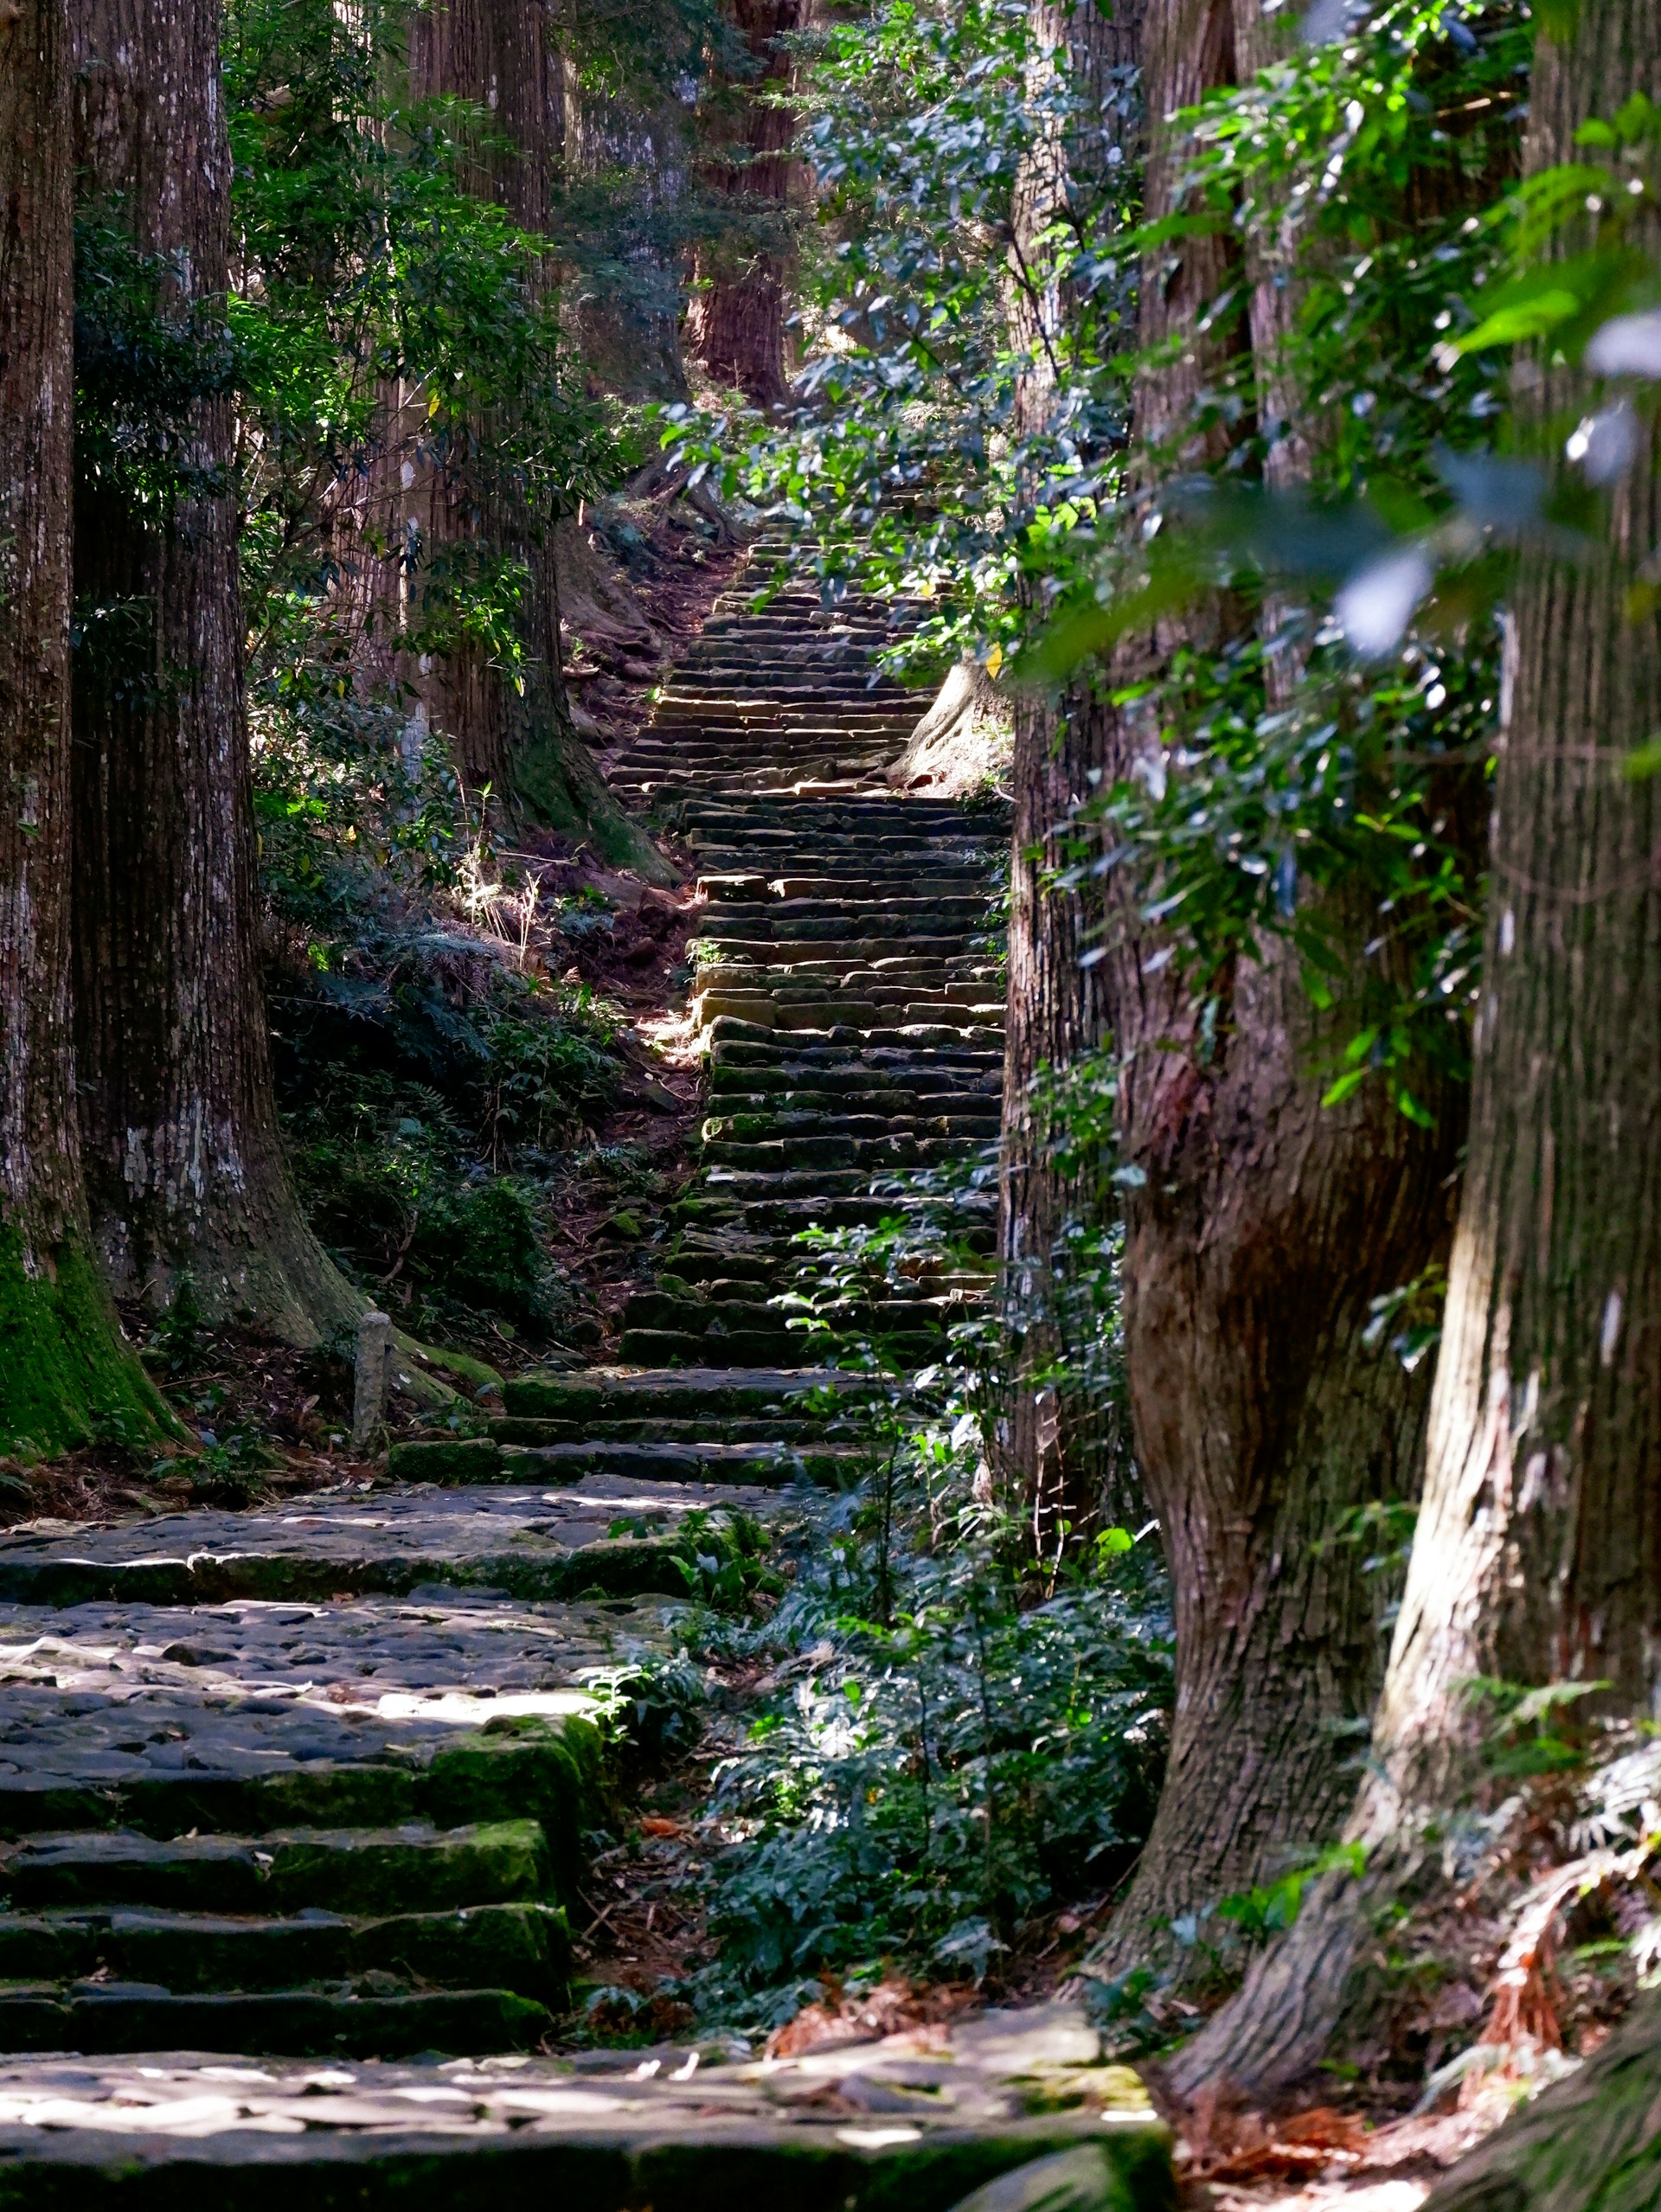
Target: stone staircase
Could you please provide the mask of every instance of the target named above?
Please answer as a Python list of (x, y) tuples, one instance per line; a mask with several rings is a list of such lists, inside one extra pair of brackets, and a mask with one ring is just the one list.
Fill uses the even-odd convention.
[[(618, 1818), (614, 1760), (590, 1719), (631, 1669), (673, 1670), (689, 1588), (742, 1515), (778, 1519), (804, 1491), (857, 1471), (856, 1377), (811, 1366), (772, 1298), (794, 1278), (801, 1228), (872, 1221), (920, 1202), (882, 1178), (970, 1158), (997, 1132), (1002, 985), (987, 919), (1001, 813), (899, 797), (876, 779), (916, 718), (918, 701), (869, 673), (888, 618), (865, 606), (828, 617), (788, 583), (758, 612), (754, 585), (785, 556), (769, 548), (717, 611), (617, 779), (686, 839), (709, 903), (694, 1001), (709, 1045), (709, 1119), (661, 1274), (632, 1299), (615, 1367), (516, 1378), (489, 1433), (396, 1446), (391, 1479), (246, 1512), (188, 1511), (97, 1530), (37, 1523), (0, 1536), (0, 2198), (5, 2205), (258, 2204), (279, 2189), (344, 2206), (559, 2196), (594, 2212), (696, 2212), (740, 2173), (836, 2212), (907, 2201), (936, 2212), (1014, 2164), (1088, 2139), (1104, 2201), (1163, 2205), (1169, 2164), (1140, 2092), (1110, 2068), (1061, 2094), (1048, 2074), (1089, 2066), (1093, 2040), (1075, 2024), (916, 2058), (712, 2068), (720, 2050), (532, 2057), (569, 1997), (570, 1936), (591, 1832)], [(944, 1265), (837, 1319), (921, 1359), (984, 1289), (978, 1271)], [(989, 1247), (992, 1223), (972, 1192), (961, 1202), (965, 1236)]]
[[(763, 542), (660, 698), (653, 721), (612, 773), (692, 853), (704, 902), (691, 1003), (709, 1054), (700, 1171), (670, 1211), (676, 1234), (656, 1281), (627, 1300), (616, 1368), (511, 1381), (488, 1439), (401, 1446), (394, 1469), (433, 1479), (500, 1479), (513, 1470), (754, 1483), (838, 1482), (857, 1469), (856, 1419), (830, 1419), (821, 1408), (826, 1388), (858, 1395), (851, 1378), (803, 1365), (808, 1341), (774, 1301), (798, 1280), (802, 1230), (869, 1225), (943, 1202), (905, 1187), (908, 1173), (965, 1166), (997, 1138), (1003, 1089), (1003, 978), (992, 902), (1009, 823), (1000, 803), (970, 805), (897, 795), (881, 779), (922, 710), (918, 696), (874, 673), (871, 655), (907, 621), (863, 602), (826, 615), (816, 593), (778, 580), (787, 548)], [(903, 1289), (824, 1307), (825, 1319), (843, 1337), (875, 1341), (900, 1363), (926, 1364), (987, 1292), (988, 1274), (946, 1258), (917, 1266)], [(990, 1255), (996, 1234), (994, 1198), (966, 1187), (946, 1195), (958, 1251)]]

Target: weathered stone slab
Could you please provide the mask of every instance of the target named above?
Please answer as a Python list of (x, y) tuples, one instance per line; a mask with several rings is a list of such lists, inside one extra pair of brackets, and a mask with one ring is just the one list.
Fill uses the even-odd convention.
[[(329, 1606), (243, 1602), (198, 1609), (96, 1605), (0, 1613), (0, 1835), (24, 1836), (54, 1829), (126, 1827), (164, 1837), (197, 1829), (247, 1833), (296, 1825), (388, 1825), (425, 1816), (449, 1826), (483, 1816), (541, 1820), (567, 1880), (574, 1879), (581, 1831), (597, 1824), (604, 1762), (599, 1741), (583, 1718), (595, 1709), (592, 1682), (626, 1680), (632, 1666), (674, 1659), (685, 1606), (670, 1600), (540, 1607), (435, 1586), (409, 1602), (369, 1598)], [(648, 1737), (660, 1714), (655, 1694), (643, 1685), (632, 1726)]]
[(571, 1942), (563, 1914), (542, 1901), (518, 1901), (359, 1920), (316, 1908), (289, 1917), (234, 1916), (117, 1907), (0, 1914), (0, 1984), (53, 1984), (67, 1997), (74, 1984), (94, 1978), (163, 1987), (174, 1995), (293, 1990), (309, 1983), (348, 1984), (398, 1974), (444, 1988), (508, 1990), (551, 2005), (563, 1999), (568, 1982)]
[(523, 1482), (532, 1478), (568, 1484), (595, 1476), (621, 1475), (638, 1479), (777, 1487), (799, 1482), (835, 1481), (835, 1453), (804, 1451), (774, 1438), (741, 1442), (660, 1440), (648, 1438), (593, 1442), (574, 1439), (543, 1442), (525, 1439), (413, 1440), (394, 1446), (388, 1455), (388, 1473), (395, 1480), (438, 1483)]
[(869, 1387), (859, 1375), (824, 1368), (782, 1368), (763, 1364), (756, 1367), (686, 1368), (672, 1370), (592, 1369), (579, 1375), (530, 1375), (507, 1381), (503, 1400), (510, 1414), (604, 1421), (614, 1417), (688, 1417), (734, 1414), (760, 1414), (791, 1407), (810, 1394), (829, 1389), (857, 1394)]
[(1168, 2212), (1174, 2201), (1167, 2138), (1134, 2077), (1073, 2046), (1058, 2059), (1052, 2022), (1030, 2049), (1007, 2020), (1001, 2049), (923, 2035), (779, 2062), (731, 2061), (690, 2049), (594, 2054), (577, 2061), (510, 2057), (432, 2065), (225, 2065), (184, 2055), (149, 2061), (47, 2059), (0, 2064), (0, 2206), (63, 2212), (173, 2211), (180, 2196), (205, 2212), (288, 2211), (298, 2186), (309, 2207), (367, 2212), (403, 2203), (543, 2212), (551, 2197), (566, 2212), (708, 2212), (747, 2198), (815, 2212), (946, 2212), (977, 2188), (1036, 2158), (1093, 2145), (1112, 2174), (1115, 2212)]
[[(444, 1488), (326, 1495), (251, 1512), (203, 1510), (72, 1535), (25, 1524), (0, 1536), (0, 1602), (67, 1605), (110, 1599), (152, 1606), (250, 1598), (309, 1600), (374, 1593), (404, 1594), (426, 1583), (475, 1587), (519, 1598), (549, 1600), (587, 1594), (684, 1593), (686, 1579), (675, 1564), (674, 1524), (686, 1513), (737, 1505), (757, 1514), (768, 1510), (768, 1491), (683, 1482), (650, 1484), (619, 1476), (595, 1476), (558, 1490)], [(638, 1523), (649, 1516), (667, 1532), (658, 1536), (612, 1538), (614, 1522)]]
[(416, 1911), (542, 1898), (551, 1888), (552, 1869), (540, 1824), (528, 1818), (440, 1831), (429, 1823), (410, 1823), (394, 1829), (299, 1830), (253, 1837), (187, 1835), (166, 1841), (126, 1831), (48, 1832), (0, 1850), (0, 1882), (12, 1903), (25, 1909), (87, 1903), (163, 1906), (211, 1912), (382, 1911), (394, 1900)]

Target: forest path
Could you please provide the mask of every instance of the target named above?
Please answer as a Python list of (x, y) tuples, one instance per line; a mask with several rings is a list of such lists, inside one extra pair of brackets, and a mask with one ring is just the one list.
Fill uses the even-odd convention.
[[(240, 2206), (298, 2164), (329, 2201), (407, 2186), (414, 2161), (442, 2194), (479, 2187), (473, 2154), (497, 2153), (491, 2185), (543, 2196), (550, 2184), (603, 2212), (702, 2202), (712, 2155), (779, 2159), (827, 2212), (906, 2191), (927, 2212), (1027, 2156), (1098, 2137), (1158, 2195), (1164, 2153), (1133, 2084), (1106, 2069), (1085, 2100), (1041, 2118), (1012, 2074), (1077, 2068), (1092, 2040), (1068, 2021), (1024, 2022), (1016, 2040), (965, 2029), (957, 2049), (830, 2055), (762, 2071), (729, 2065), (693, 2090), (694, 2053), (653, 2069), (633, 2052), (529, 2058), (569, 1999), (566, 1908), (580, 1910), (589, 1833), (618, 1817), (615, 1771), (591, 1727), (597, 1676), (675, 1653), (689, 1587), (741, 1558), (744, 1527), (856, 1467), (857, 1443), (833, 1408), (848, 1380), (807, 1367), (770, 1297), (791, 1279), (799, 1228), (875, 1220), (908, 1201), (870, 1193), (875, 1176), (971, 1154), (996, 1132), (1001, 1073), (999, 976), (984, 933), (1000, 814), (895, 794), (875, 779), (915, 717), (915, 698), (869, 676), (880, 615), (822, 616), (815, 595), (787, 588), (756, 612), (754, 574), (717, 608), (619, 772), (696, 850), (708, 909), (695, 1006), (708, 1036), (711, 1118), (658, 1281), (631, 1300), (616, 1368), (521, 1376), (487, 1433), (395, 1446), (392, 1480), (243, 1512), (196, 1510), (80, 1532), (35, 1523), (0, 1543), (0, 2195), (9, 2202), (189, 2194)], [(849, 1321), (927, 1357), (981, 1281), (940, 1272)], [(606, 2076), (606, 2093), (578, 2088), (572, 2068)]]

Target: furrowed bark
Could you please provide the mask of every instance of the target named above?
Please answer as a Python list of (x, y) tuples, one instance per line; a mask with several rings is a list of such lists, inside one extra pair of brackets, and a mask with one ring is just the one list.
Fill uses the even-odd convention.
[[(426, 457), (417, 485), (407, 497), (427, 545), (478, 543), (516, 555), (527, 574), (516, 617), (523, 657), (520, 689), (471, 645), (447, 655), (420, 680), (431, 720), (450, 737), (465, 783), (474, 795), (489, 789), (534, 822), (592, 842), (604, 858), (661, 882), (673, 875), (644, 830), (624, 811), (573, 725), (561, 665), (560, 593), (555, 552), (556, 513), (528, 497), (522, 484), (482, 478), (479, 463), (497, 428), (487, 421)], [(541, 235), (549, 228), (554, 176), (562, 158), (566, 126), (566, 75), (549, 10), (537, 0), (441, 0), (411, 18), (410, 74), (414, 97), (452, 96), (482, 106), (511, 144), (485, 147), (469, 164), (468, 189), (497, 201), (525, 232)]]
[[(1092, 947), (1090, 918), (1082, 897), (1043, 888), (1067, 857), (1068, 810), (1084, 801), (1111, 759), (1112, 725), (1087, 680), (1054, 700), (1017, 694), (1010, 777), (1013, 804), (1004, 1080), (1000, 1170), (999, 1266), (1016, 1364), (1011, 1390), (995, 1435), (1002, 1484), (1020, 1509), (1034, 1561), (1049, 1564), (1106, 1520), (1125, 1518), (1134, 1508), (1114, 1401), (1092, 1357), (1101, 1327), (1075, 1260), (1078, 1234), (1100, 1231), (1108, 1215), (1094, 1166), (1061, 1167), (1049, 1089), (1098, 1057), (1107, 1041), (1103, 976), (1083, 959)], [(1010, 317), (1012, 340), (1025, 358), (1017, 397), (1020, 434), (1041, 436), (1057, 399), (1052, 359), (1071, 305), (1048, 274), (1042, 238), (1075, 186), (1100, 185), (1100, 176), (1073, 176), (1078, 157), (1055, 123), (1042, 132), (1016, 182), (1010, 255)], [(1030, 18), (1040, 77), (1066, 63), (1083, 80), (1108, 123), (1116, 120), (1126, 96), (1121, 88), (1139, 60), (1144, 8), (1074, 10), (1036, 0)], [(1089, 152), (1099, 162), (1105, 147), (1098, 138)]]
[(1427, 2198), (1422, 2212), (1644, 2212), (1661, 2199), (1661, 2106), (1655, 2090), (1661, 2070), (1661, 2004), (1650, 1996), (1579, 2071), (1545, 2090), (1456, 2166)]
[(0, 25), (0, 1452), (33, 1455), (106, 1438), (136, 1443), (174, 1425), (137, 1362), (124, 1349), (93, 1254), (80, 1168), (70, 999), (69, 687), (73, 205), (70, 35), (65, 0), (24, 0)]
[[(1408, 1123), (1377, 1087), (1324, 1109), (1322, 1074), (1344, 1042), (1340, 1023), (1311, 1005), (1292, 946), (1276, 940), (1217, 979), (1212, 1024), (1154, 954), (1163, 949), (1136, 916), (1134, 882), (1113, 890), (1105, 985), (1119, 1057), (1120, 1162), (1146, 1179), (1126, 1195), (1125, 1330), (1137, 1464), (1171, 1570), (1177, 1629), (1177, 1701), (1167, 1774), (1150, 1840), (1096, 1964), (1109, 1977), (1169, 1946), (1160, 1927), (1273, 1878), (1337, 1833), (1354, 1794), (1354, 1758), (1382, 1675), (1382, 1590), (1346, 1534), (1357, 1507), (1413, 1494), (1421, 1465), (1427, 1384), (1363, 1345), (1372, 1300), (1420, 1273), (1447, 1241), (1446, 1179), (1458, 1155), (1459, 1103), (1439, 1096), (1433, 1132)], [(1143, 343), (1168, 351), (1138, 385), (1137, 435), (1171, 473), (1213, 458), (1219, 432), (1189, 423), (1190, 405), (1209, 376), (1197, 314), (1228, 283), (1221, 240), (1197, 239), (1144, 274)], [(1160, 10), (1145, 68), (1149, 118), (1168, 117), (1267, 49), (1254, 0), (1198, 10), (1190, 3)], [(1159, 675), (1178, 644), (1222, 632), (1238, 616), (1222, 605), (1120, 649), (1113, 672), (1119, 690)], [(1276, 389), (1282, 322), (1267, 269), (1249, 269), (1260, 387)], [(1125, 777), (1163, 744), (1145, 710), (1132, 706), (1118, 721), (1113, 774)], [(1149, 214), (1174, 208), (1182, 151), (1169, 131), (1156, 131), (1149, 171)], [(1358, 954), (1373, 917), (1337, 906), (1329, 920)], [(1296, 452), (1281, 448), (1276, 470), (1298, 473)]]
[(123, 227), (151, 274), (156, 330), (185, 342), (196, 384), (176, 401), (157, 461), (164, 483), (141, 497), (108, 472), (80, 471), (75, 494), (74, 582), (80, 631), (74, 712), (74, 997), (85, 1164), (95, 1232), (113, 1279), (165, 1301), (185, 1273), (208, 1318), (245, 1317), (295, 1342), (309, 1343), (356, 1313), (362, 1302), (327, 1260), (298, 1211), (281, 1157), (255, 948), (254, 843), (243, 689), (243, 648), (228, 380), (215, 370), (228, 254), (230, 167), (218, 53), (219, 10), (207, 0), (77, 0), (73, 20), (79, 90), (77, 153), (96, 216)]
[[(705, 183), (734, 203), (734, 234), (702, 246), (696, 256), (697, 283), (687, 316), (688, 349), (716, 381), (736, 388), (760, 407), (781, 406), (788, 397), (784, 336), (787, 262), (781, 242), (791, 204), (800, 186), (800, 168), (791, 151), (797, 119), (788, 108), (773, 104), (771, 97), (789, 89), (793, 66), (786, 40), (807, 27), (811, 0), (730, 0), (731, 27), (747, 65), (721, 86), (714, 103), (716, 125), (728, 140), (723, 151), (701, 164)], [(745, 236), (746, 227), (775, 235)]]
[[(1171, 2071), (1179, 2094), (1222, 2074), (1254, 2093), (1297, 2081), (1342, 2036), (1360, 2031), (1379, 1984), (1373, 1927), (1396, 1903), (1445, 1880), (1427, 1828), (1478, 1786), (1480, 1716), (1466, 1689), (1472, 1679), (1607, 1681), (1616, 1710), (1652, 1710), (1661, 1613), (1661, 1096), (1654, 1078), (1661, 1027), (1661, 792), (1624, 776), (1624, 757), (1651, 731), (1661, 656), (1654, 619), (1628, 612), (1629, 579), (1661, 531), (1653, 432), (1637, 463), (1614, 491), (1606, 542), (1576, 562), (1528, 550), (1513, 597), (1509, 711), (1498, 747), (1483, 998), (1476, 1024), (1470, 1143), (1429, 1429), (1424, 1500), (1373, 1740), (1373, 1770), (1348, 1831), (1370, 1851), (1366, 1875), (1318, 1886), (1292, 1932), (1255, 1965), (1238, 1997), (1183, 2051)], [(1542, 34), (1531, 90), (1530, 170), (1573, 159), (1576, 131), (1619, 92), (1661, 93), (1661, 25), (1642, 0), (1592, 0), (1562, 45)], [(1522, 414), (1543, 426), (1587, 396), (1583, 379), (1524, 359), (1517, 374)], [(1584, 2196), (1542, 2196), (1542, 2204), (1598, 2202), (1589, 2170)]]

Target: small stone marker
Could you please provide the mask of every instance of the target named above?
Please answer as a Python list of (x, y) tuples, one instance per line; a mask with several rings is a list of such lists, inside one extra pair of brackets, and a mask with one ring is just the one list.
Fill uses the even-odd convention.
[(385, 1419), (388, 1369), (392, 1347), (392, 1324), (387, 1313), (372, 1310), (362, 1314), (357, 1326), (356, 1348), (353, 1444), (359, 1452), (369, 1449)]

